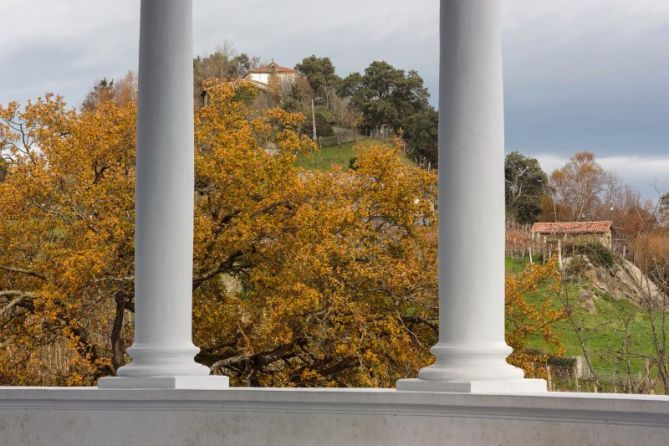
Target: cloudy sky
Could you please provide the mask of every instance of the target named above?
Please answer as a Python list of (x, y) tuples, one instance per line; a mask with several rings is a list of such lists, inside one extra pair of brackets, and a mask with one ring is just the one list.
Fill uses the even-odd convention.
[[(655, 187), (669, 192), (669, 0), (503, 0), (507, 136), (507, 148), (539, 157), (547, 171), (561, 164), (575, 151), (593, 150), (604, 165), (637, 187), (646, 197), (653, 197)], [(438, 0), (281, 0), (195, 0), (195, 52), (204, 56), (228, 40), (240, 51), (291, 66), (312, 53), (332, 58), (340, 75), (363, 70), (371, 60), (385, 60), (398, 67), (418, 70), (436, 99), (438, 66)], [(73, 106), (79, 103), (94, 81), (103, 77), (121, 77), (128, 69), (136, 70), (139, 11), (139, 0), (0, 0), (0, 103), (37, 97), (47, 91), (63, 94)]]

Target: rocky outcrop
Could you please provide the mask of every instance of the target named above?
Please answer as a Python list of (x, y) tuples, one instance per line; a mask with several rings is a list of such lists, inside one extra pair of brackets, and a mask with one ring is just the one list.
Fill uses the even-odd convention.
[[(636, 305), (646, 307), (650, 305), (658, 309), (668, 304), (663, 303), (666, 298), (661, 289), (651, 280), (633, 263), (624, 259), (617, 259), (613, 266), (609, 267), (593, 265), (584, 255), (582, 259), (584, 266), (581, 275), (590, 282), (592, 289), (602, 291), (618, 300), (626, 300)], [(579, 297), (583, 306), (590, 312), (594, 306), (592, 302), (594, 297), (589, 290), (583, 289)], [(567, 258), (563, 261), (568, 265), (573, 259)]]
[(594, 301), (596, 297), (590, 290), (586, 288), (582, 288), (579, 293), (579, 303), (588, 313), (593, 314), (597, 313), (596, 307)]

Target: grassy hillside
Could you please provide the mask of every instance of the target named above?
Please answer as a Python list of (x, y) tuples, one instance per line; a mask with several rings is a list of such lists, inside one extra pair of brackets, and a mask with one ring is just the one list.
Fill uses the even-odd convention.
[[(595, 371), (604, 381), (611, 380), (615, 373), (624, 374), (627, 367), (626, 356), (629, 358), (629, 366), (635, 375), (644, 370), (646, 360), (644, 356), (653, 356), (653, 342), (650, 315), (643, 309), (625, 300), (616, 300), (605, 293), (595, 292), (596, 298), (594, 302), (597, 313), (589, 313), (580, 301), (580, 289), (589, 287), (588, 282), (578, 281), (579, 282), (563, 284), (563, 296), (556, 300), (556, 308), (562, 309), (566, 306), (571, 307), (572, 322), (564, 320), (557, 323), (552, 327), (566, 349), (566, 356), (574, 356), (583, 355), (577, 330), (590, 357)], [(525, 266), (523, 261), (507, 259), (506, 263), (507, 273), (519, 273)], [(550, 351), (539, 336), (530, 341), (529, 347), (537, 350)], [(538, 303), (542, 299), (538, 296), (528, 296), (528, 300)], [(656, 313), (652, 315), (658, 323), (662, 315)], [(625, 356), (625, 349), (631, 354)]]
[[(331, 170), (333, 163), (344, 168), (348, 168), (351, 160), (357, 156), (356, 150), (364, 149), (366, 147), (376, 144), (386, 145), (386, 141), (371, 138), (361, 140), (357, 142), (352, 142), (335, 146), (327, 147), (323, 148), (318, 152), (306, 155), (299, 155), (296, 160), (296, 165), (301, 168), (311, 170)], [(406, 163), (412, 163), (409, 159), (405, 157)]]

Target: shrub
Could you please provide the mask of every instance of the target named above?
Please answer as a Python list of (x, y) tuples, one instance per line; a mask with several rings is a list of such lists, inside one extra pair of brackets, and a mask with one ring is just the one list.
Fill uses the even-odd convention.
[[(329, 137), (334, 135), (334, 130), (332, 126), (325, 115), (321, 112), (316, 112), (315, 115), (316, 121), (316, 125), (317, 133), (319, 137)], [(313, 124), (311, 119), (309, 119), (309, 129), (311, 129)]]
[(574, 357), (554, 356), (550, 356), (547, 361), (548, 365), (552, 366), (568, 368), (572, 368), (576, 365), (577, 359)]
[(581, 255), (572, 255), (566, 263), (566, 267), (564, 271), (566, 279), (571, 279), (581, 277), (586, 270), (587, 262), (585, 258)]
[(322, 148), (337, 146), (338, 144), (337, 137), (335, 136), (321, 136), (319, 135), (318, 139), (319, 147)]
[(599, 241), (591, 239), (584, 238), (582, 239), (577, 239), (570, 243), (565, 244), (563, 250), (565, 254), (574, 257), (578, 255), (586, 256), (592, 264), (597, 266), (612, 267), (615, 263), (615, 257), (611, 250), (601, 244)]

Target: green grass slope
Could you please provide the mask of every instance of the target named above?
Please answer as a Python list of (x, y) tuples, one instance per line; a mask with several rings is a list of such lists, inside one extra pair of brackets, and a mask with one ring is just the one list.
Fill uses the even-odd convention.
[[(651, 317), (655, 319), (658, 328), (662, 315), (658, 312), (651, 314), (626, 300), (616, 300), (606, 293), (594, 292), (597, 297), (594, 301), (597, 313), (589, 313), (581, 303), (579, 297), (581, 288), (589, 288), (589, 283), (582, 281), (564, 284), (562, 296), (556, 300), (555, 309), (571, 308), (572, 323), (568, 320), (563, 320), (554, 324), (553, 331), (561, 341), (566, 351), (565, 356), (582, 356), (581, 339), (596, 372), (605, 381), (613, 379), (614, 374), (625, 374), (628, 365), (635, 375), (645, 369), (646, 357), (654, 355), (653, 333)], [(519, 273), (526, 266), (522, 261), (506, 259), (507, 273)], [(551, 351), (539, 335), (538, 336), (530, 340), (528, 347), (546, 352)], [(536, 304), (540, 304), (541, 296), (528, 296), (528, 300)]]
[[(369, 138), (358, 141), (329, 147), (325, 147), (315, 153), (298, 155), (295, 165), (306, 170), (319, 170), (326, 171), (331, 170), (333, 165), (339, 165), (345, 169), (349, 167), (351, 159), (357, 157), (357, 151), (376, 144), (387, 145), (388, 143), (382, 140)], [(409, 164), (413, 163), (407, 158), (403, 158)]]

